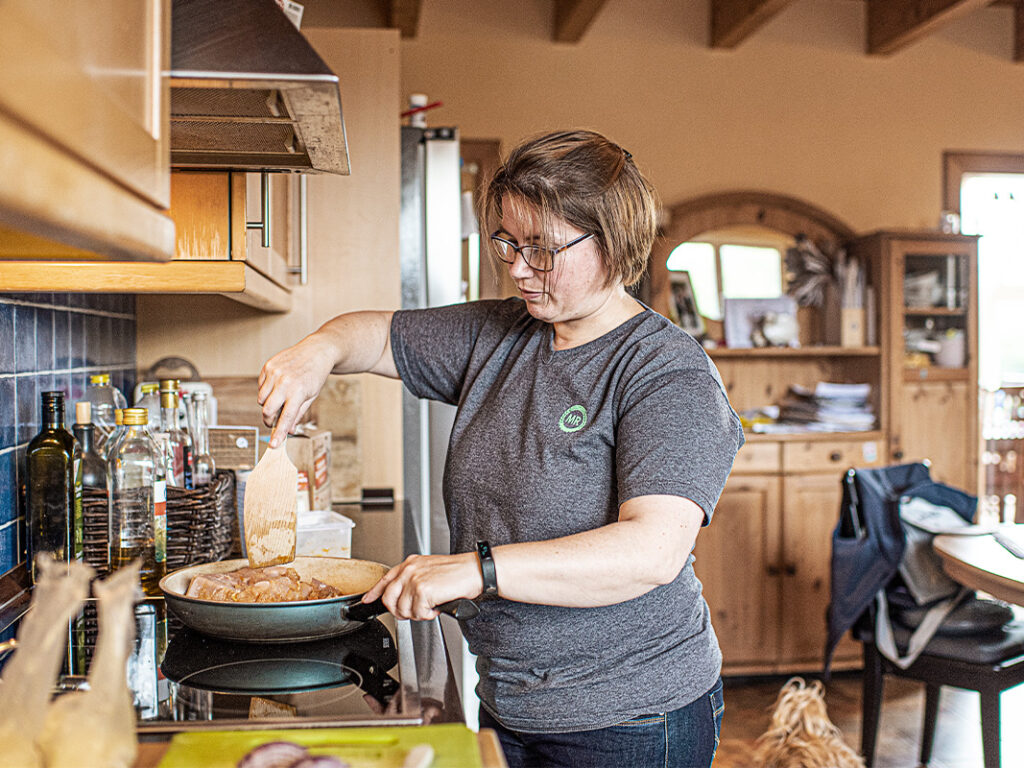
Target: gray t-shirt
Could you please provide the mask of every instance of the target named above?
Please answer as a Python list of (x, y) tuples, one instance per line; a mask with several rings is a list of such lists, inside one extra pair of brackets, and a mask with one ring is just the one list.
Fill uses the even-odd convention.
[[(532, 317), (520, 298), (396, 312), (390, 329), (393, 354), (401, 379), (414, 395), (458, 405), (445, 468), (443, 488), (453, 553), (474, 551), (477, 539), (501, 544), (552, 539), (614, 523), (621, 503), (643, 494), (669, 494), (691, 499), (703, 509), (708, 523), (744, 436), (738, 418), (729, 405), (719, 375), (698, 342), (660, 315), (647, 309), (596, 340), (571, 349), (553, 349), (553, 327)], [(572, 608), (500, 600), (481, 600), (481, 615), (461, 625), (472, 652), (478, 656), (478, 694), (484, 707), (506, 727), (527, 732), (564, 732), (606, 727), (641, 714), (671, 711), (694, 701), (717, 681), (722, 659), (691, 557), (676, 579), (634, 599), (604, 607)]]

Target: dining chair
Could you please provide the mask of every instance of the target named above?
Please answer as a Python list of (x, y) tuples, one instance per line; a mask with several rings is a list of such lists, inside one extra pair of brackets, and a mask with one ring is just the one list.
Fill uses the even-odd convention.
[[(984, 768), (1000, 768), (1000, 693), (1024, 681), (1024, 621), (1014, 620), (993, 626), (992, 615), (1006, 608), (986, 601), (960, 606), (951, 613), (914, 662), (903, 669), (882, 654), (876, 642), (876, 593), (883, 588), (891, 595), (889, 603), (898, 606), (902, 583), (897, 570), (905, 547), (899, 519), (898, 503), (901, 493), (930, 479), (927, 464), (909, 464), (877, 469), (849, 470), (842, 479), (843, 495), (838, 522), (833, 537), (832, 594), (828, 612), (828, 645), (826, 649), (826, 675), (835, 645), (847, 630), (864, 646), (861, 753), (868, 768), (873, 766), (886, 676), (902, 677), (925, 683), (925, 699), (919, 761), (926, 766), (931, 757), (937, 723), (941, 688), (946, 685), (979, 692), (980, 699)], [(905, 651), (912, 630), (893, 621), (896, 646)]]

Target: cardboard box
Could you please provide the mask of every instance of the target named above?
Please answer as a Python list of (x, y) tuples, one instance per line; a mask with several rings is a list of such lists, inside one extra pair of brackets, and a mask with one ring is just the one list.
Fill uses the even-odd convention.
[(286, 447), (289, 457), (300, 473), (304, 472), (307, 478), (310, 504), (309, 510), (331, 510), (331, 488), (330, 475), (331, 453), (331, 432), (327, 430), (307, 430), (287, 437)]
[(259, 431), (257, 427), (237, 426), (210, 426), (209, 431), (209, 451), (218, 470), (250, 470), (254, 468), (261, 452), (259, 446)]

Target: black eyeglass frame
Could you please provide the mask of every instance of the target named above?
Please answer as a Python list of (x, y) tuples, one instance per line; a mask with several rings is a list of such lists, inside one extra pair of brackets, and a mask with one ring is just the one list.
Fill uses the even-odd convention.
[[(557, 248), (551, 248), (530, 244), (518, 246), (505, 238), (498, 236), (502, 230), (497, 230), (490, 235), (490, 239), (504, 244), (511, 248), (514, 254), (519, 254), (530, 268), (540, 272), (548, 272), (554, 270), (554, 256), (588, 239), (594, 237), (594, 233), (586, 233)], [(545, 268), (534, 266), (524, 252), (524, 249), (530, 249), (547, 251), (551, 259), (551, 267)], [(511, 264), (515, 262), (515, 256), (508, 260), (499, 248), (494, 249), (499, 259), (504, 263)]]

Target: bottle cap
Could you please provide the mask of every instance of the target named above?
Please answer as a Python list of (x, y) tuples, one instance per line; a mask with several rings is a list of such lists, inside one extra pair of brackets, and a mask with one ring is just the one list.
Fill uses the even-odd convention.
[(64, 397), (65, 396), (63, 391), (46, 391), (41, 394), (43, 405), (58, 404), (63, 405)]
[(178, 396), (176, 392), (170, 391), (162, 391), (160, 394), (160, 403), (162, 408), (177, 408), (178, 404)]
[(123, 409), (115, 409), (114, 412), (115, 426), (123, 426)]
[(86, 425), (91, 423), (91, 402), (87, 401), (77, 401), (75, 405), (75, 418), (77, 424)]
[(153, 393), (158, 391), (158, 384), (154, 383), (147, 383), (140, 385), (141, 394), (146, 394)]
[(127, 408), (123, 410), (123, 420), (125, 426), (143, 426), (148, 424), (148, 410), (144, 408)]
[(110, 384), (110, 377), (109, 373), (92, 374), (89, 379), (91, 384), (95, 384), (106, 385)]
[(176, 392), (179, 388), (179, 380), (175, 379), (159, 379), (159, 390), (161, 393), (171, 391)]

